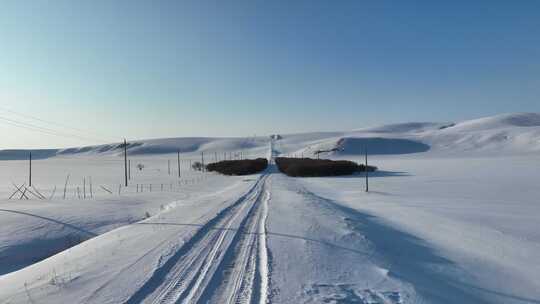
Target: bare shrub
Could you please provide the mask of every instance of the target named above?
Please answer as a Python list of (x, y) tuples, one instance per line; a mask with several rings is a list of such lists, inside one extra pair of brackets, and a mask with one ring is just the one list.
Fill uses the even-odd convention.
[(245, 175), (254, 174), (258, 172), (262, 171), (267, 168), (268, 164), (267, 159), (263, 158), (258, 158), (256, 159), (234, 160), (227, 160), (209, 164), (206, 167), (207, 171), (213, 171), (218, 172), (225, 175)]
[[(366, 172), (366, 165), (360, 164), (346, 160), (336, 160), (303, 158), (285, 158), (281, 157), (275, 159), (279, 170), (289, 176), (298, 177), (309, 177), (332, 176), (350, 175), (356, 172)], [(373, 166), (368, 166), (367, 171), (372, 172), (376, 170), (377, 168)]]

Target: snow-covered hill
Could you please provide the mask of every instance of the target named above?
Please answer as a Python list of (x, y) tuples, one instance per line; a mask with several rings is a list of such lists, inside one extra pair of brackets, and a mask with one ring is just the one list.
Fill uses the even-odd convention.
[[(454, 123), (407, 123), (386, 125), (355, 130), (338, 134), (331, 134), (308, 140), (297, 140), (301, 136), (296, 135), (297, 142), (292, 148), (285, 152), (296, 155), (312, 156), (315, 151), (324, 151), (337, 150), (329, 153), (323, 153), (324, 156), (359, 155), (365, 153), (365, 149), (372, 155), (423, 153), (434, 156), (440, 155), (469, 156), (483, 156), (518, 155), (538, 153), (540, 149), (540, 113), (518, 113), (514, 114), (506, 114)], [(284, 139), (289, 139), (285, 134)]]
[[(312, 157), (315, 151), (339, 148), (337, 152), (322, 154), (326, 156), (336, 155), (361, 155), (367, 147), (370, 154), (398, 154), (427, 152), (433, 154), (456, 155), (500, 155), (537, 153), (540, 149), (540, 113), (512, 113), (458, 122), (435, 123), (431, 122), (418, 122), (392, 124), (341, 132), (319, 132), (279, 135), (280, 139), (276, 141), (276, 148), (283, 154)], [(130, 141), (127, 152), (131, 155), (146, 155), (176, 153), (178, 150), (182, 153), (219, 153), (240, 151), (258, 153), (266, 149), (270, 136), (238, 138), (207, 138), (203, 137), (185, 138), (171, 138)], [(47, 158), (56, 156), (89, 155), (120, 155), (124, 152), (121, 143), (63, 149), (33, 150), (34, 158)], [(0, 160), (27, 159), (28, 150), (0, 150)]]

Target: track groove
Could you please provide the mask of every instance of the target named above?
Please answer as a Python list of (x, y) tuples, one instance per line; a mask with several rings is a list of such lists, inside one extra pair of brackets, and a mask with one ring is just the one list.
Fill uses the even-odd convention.
[(270, 198), (270, 193), (267, 189), (270, 182), (267, 179), (258, 199), (242, 225), (242, 232), (236, 235), (232, 246), (229, 247), (229, 251), (224, 258), (222, 265), (214, 275), (213, 282), (209, 285), (215, 287), (207, 289), (199, 301), (205, 303), (266, 303), (268, 294), (268, 253), (266, 245), (266, 231), (267, 205)]
[[(232, 261), (231, 254), (240, 245), (242, 256), (251, 258), (243, 258), (239, 264), (244, 269), (254, 267), (248, 265), (256, 264), (258, 244), (252, 244), (246, 247), (243, 241), (243, 235), (251, 235), (242, 233), (246, 227), (252, 228), (253, 217), (259, 219), (261, 197), (265, 194), (264, 190), (268, 174), (262, 174), (252, 188), (231, 205), (222, 211), (213, 219), (206, 224), (166, 262), (158, 268), (146, 283), (129, 299), (124, 303), (189, 303), (204, 302), (204, 299), (213, 297), (215, 293), (221, 290), (215, 282), (215, 278), (221, 276), (224, 270), (227, 269), (226, 264)], [(241, 290), (245, 290), (240, 274), (236, 281), (237, 288), (233, 289), (235, 294)], [(249, 239), (258, 239), (257, 235)], [(231, 295), (231, 299), (240, 297)], [(253, 278), (249, 278), (250, 283)]]

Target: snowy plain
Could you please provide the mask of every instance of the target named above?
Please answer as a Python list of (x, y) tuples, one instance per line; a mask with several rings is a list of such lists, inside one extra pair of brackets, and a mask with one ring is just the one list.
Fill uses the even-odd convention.
[[(55, 191), (53, 199), (8, 200), (15, 187), (27, 182), (27, 151), (0, 151), (0, 272), (0, 303), (403, 303), (540, 303), (540, 186), (540, 113), (520, 113), (502, 115), (455, 123), (406, 123), (347, 131), (283, 135), (272, 141), (267, 137), (247, 138), (189, 138), (133, 141), (128, 150), (132, 164), (132, 177), (129, 188), (118, 187), (123, 183), (123, 161), (117, 144), (60, 150), (34, 151), (33, 180), (38, 190), (47, 198)], [(228, 157), (313, 156), (314, 150), (337, 150), (322, 157), (362, 161), (366, 146), (370, 155), (369, 162), (380, 169), (370, 177), (370, 192), (364, 192), (364, 175), (320, 178), (293, 178), (281, 175), (272, 164), (263, 174), (240, 177), (229, 177), (189, 170), (189, 163), (200, 159), (203, 151), (207, 162)], [(90, 176), (93, 183), (92, 198), (78, 199), (85, 181), (87, 196)], [(70, 178), (65, 200), (62, 191), (68, 173)], [(178, 178), (177, 150), (181, 152), (181, 174)], [(142, 171), (134, 167), (140, 163), (145, 165)]]

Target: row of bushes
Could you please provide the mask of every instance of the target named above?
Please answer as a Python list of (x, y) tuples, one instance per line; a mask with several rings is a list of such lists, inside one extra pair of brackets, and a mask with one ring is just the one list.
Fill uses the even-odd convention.
[[(336, 160), (303, 158), (288, 158), (280, 157), (275, 160), (278, 168), (281, 172), (289, 176), (298, 177), (310, 177), (331, 176), (350, 175), (356, 172), (365, 172), (366, 170), (366, 166), (362, 164), (358, 164), (354, 162), (345, 160)], [(368, 166), (367, 171), (372, 172), (376, 170), (377, 168), (373, 166)]]
[(268, 165), (267, 159), (263, 158), (259, 158), (255, 159), (235, 160), (226, 160), (213, 163), (206, 165), (206, 171), (214, 171), (226, 175), (247, 175), (257, 173), (266, 169)]

